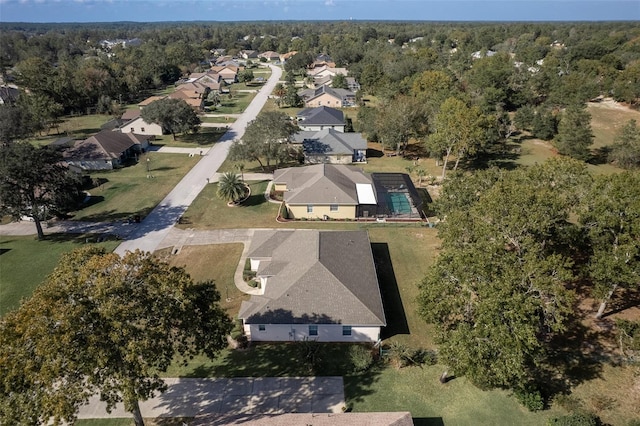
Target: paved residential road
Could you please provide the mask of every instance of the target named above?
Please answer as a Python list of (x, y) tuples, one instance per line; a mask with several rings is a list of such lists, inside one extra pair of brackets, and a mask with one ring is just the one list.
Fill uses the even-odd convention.
[(267, 82), (260, 90), (249, 105), (230, 127), (230, 128), (221, 138), (202, 158), (176, 186), (136, 228), (123, 243), (116, 248), (115, 252), (121, 255), (129, 251), (133, 251), (137, 249), (148, 252), (153, 252), (193, 201), (217, 171), (226, 158), (231, 144), (235, 140), (242, 137), (248, 123), (256, 117), (265, 104), (270, 94), (281, 77), (283, 71), (278, 67), (270, 65), (272, 73)]

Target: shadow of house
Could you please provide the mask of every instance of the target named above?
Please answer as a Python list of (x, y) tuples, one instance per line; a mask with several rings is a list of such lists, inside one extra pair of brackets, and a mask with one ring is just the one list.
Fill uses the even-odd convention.
[(401, 295), (398, 286), (387, 243), (372, 243), (372, 249), (377, 271), (385, 313), (388, 324), (383, 330), (381, 338), (386, 339), (396, 335), (409, 335), (410, 331)]
[(314, 340), (328, 342), (375, 342), (379, 340), (381, 327), (386, 326), (386, 321), (368, 234), (364, 231), (327, 231), (309, 230), (281, 231), (271, 230), (267, 231), (256, 231), (247, 255), (261, 285), (260, 294), (251, 296), (250, 300), (242, 302), (239, 315), (243, 322), (245, 333), (251, 341), (287, 341)]
[[(218, 416), (208, 416), (198, 417), (191, 422), (191, 426), (202, 426), (214, 424), (232, 426), (230, 425), (255, 426), (310, 425), (319, 426), (414, 426), (410, 412), (381, 412), (355, 413), (345, 412), (343, 413), (313, 413), (249, 414), (226, 414)], [(439, 423), (430, 423), (434, 425), (443, 425), (441, 418)]]

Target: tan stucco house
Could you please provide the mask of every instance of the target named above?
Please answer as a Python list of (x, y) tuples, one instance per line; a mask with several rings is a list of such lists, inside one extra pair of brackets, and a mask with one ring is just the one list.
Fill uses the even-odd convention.
[(303, 100), (306, 107), (313, 107), (326, 106), (336, 108), (355, 106), (356, 102), (355, 93), (354, 93), (347, 89), (335, 89), (325, 85), (312, 89), (307, 89), (303, 90), (298, 93)]
[(273, 184), (276, 191), (283, 191), (283, 197), (287, 211), (287, 217), (294, 219), (353, 219), (364, 216), (363, 210), (371, 210), (375, 211), (377, 202), (375, 190), (371, 178), (358, 167), (335, 164), (317, 164), (308, 166), (280, 169), (274, 172)]
[(159, 124), (146, 122), (141, 116), (141, 110), (137, 109), (127, 110), (122, 116), (121, 119), (123, 123), (119, 128), (119, 131), (123, 133), (133, 133), (141, 135), (148, 135), (161, 136), (163, 133), (163, 129)]

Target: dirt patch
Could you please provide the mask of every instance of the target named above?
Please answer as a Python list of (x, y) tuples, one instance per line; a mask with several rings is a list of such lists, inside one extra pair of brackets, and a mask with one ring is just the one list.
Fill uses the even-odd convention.
[(633, 304), (638, 294), (624, 294), (620, 293), (615, 295), (613, 300), (608, 304), (603, 317), (598, 319), (594, 318), (600, 303), (600, 302), (590, 297), (585, 297), (579, 300), (577, 314), (580, 322), (593, 333), (590, 334), (596, 339), (595, 343), (604, 348), (613, 355), (619, 355), (619, 350), (616, 338), (616, 319), (623, 319), (633, 321), (640, 321), (640, 306)]
[(600, 108), (614, 109), (618, 110), (632, 112), (639, 112), (629, 107), (629, 105), (624, 103), (620, 103), (611, 98), (601, 98), (595, 101), (589, 102), (589, 107)]

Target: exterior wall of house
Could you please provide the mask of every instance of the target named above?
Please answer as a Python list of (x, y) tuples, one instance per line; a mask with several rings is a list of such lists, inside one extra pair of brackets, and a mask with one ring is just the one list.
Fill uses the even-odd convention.
[(298, 124), (301, 130), (306, 131), (318, 131), (329, 128), (333, 129), (339, 132), (344, 133), (344, 130), (345, 126), (343, 125), (305, 125), (300, 122), (298, 122)]
[(317, 335), (309, 335), (309, 325), (301, 324), (264, 324), (264, 330), (260, 331), (260, 325), (254, 324), (244, 324), (244, 331), (246, 336), (253, 341), (288, 341), (315, 340), (323, 342), (378, 342), (380, 335), (380, 326), (351, 326), (351, 335), (343, 335), (343, 324), (317, 324)]
[(325, 93), (315, 98), (311, 99), (306, 102), (306, 107), (313, 107), (326, 106), (338, 108), (342, 107), (342, 100), (334, 97), (326, 93)]
[(337, 210), (332, 211), (330, 205), (312, 205), (312, 212), (308, 212), (308, 205), (297, 205), (289, 206), (288, 204), (289, 217), (299, 219), (303, 218), (314, 219), (323, 219), (325, 215), (332, 219), (356, 219), (356, 205), (337, 205)]
[(68, 164), (81, 170), (89, 171), (98, 170), (110, 170), (114, 169), (114, 165), (116, 166), (120, 163), (115, 159), (113, 160), (95, 160), (91, 161), (73, 160), (67, 160)]
[(305, 155), (305, 159), (306, 163), (313, 164), (323, 163), (336, 164), (351, 164), (353, 159), (353, 155)]
[(160, 136), (163, 134), (161, 126), (157, 124), (153, 123), (148, 123), (143, 120), (135, 120), (125, 125), (120, 129), (122, 133), (134, 133), (144, 135), (155, 135)]

